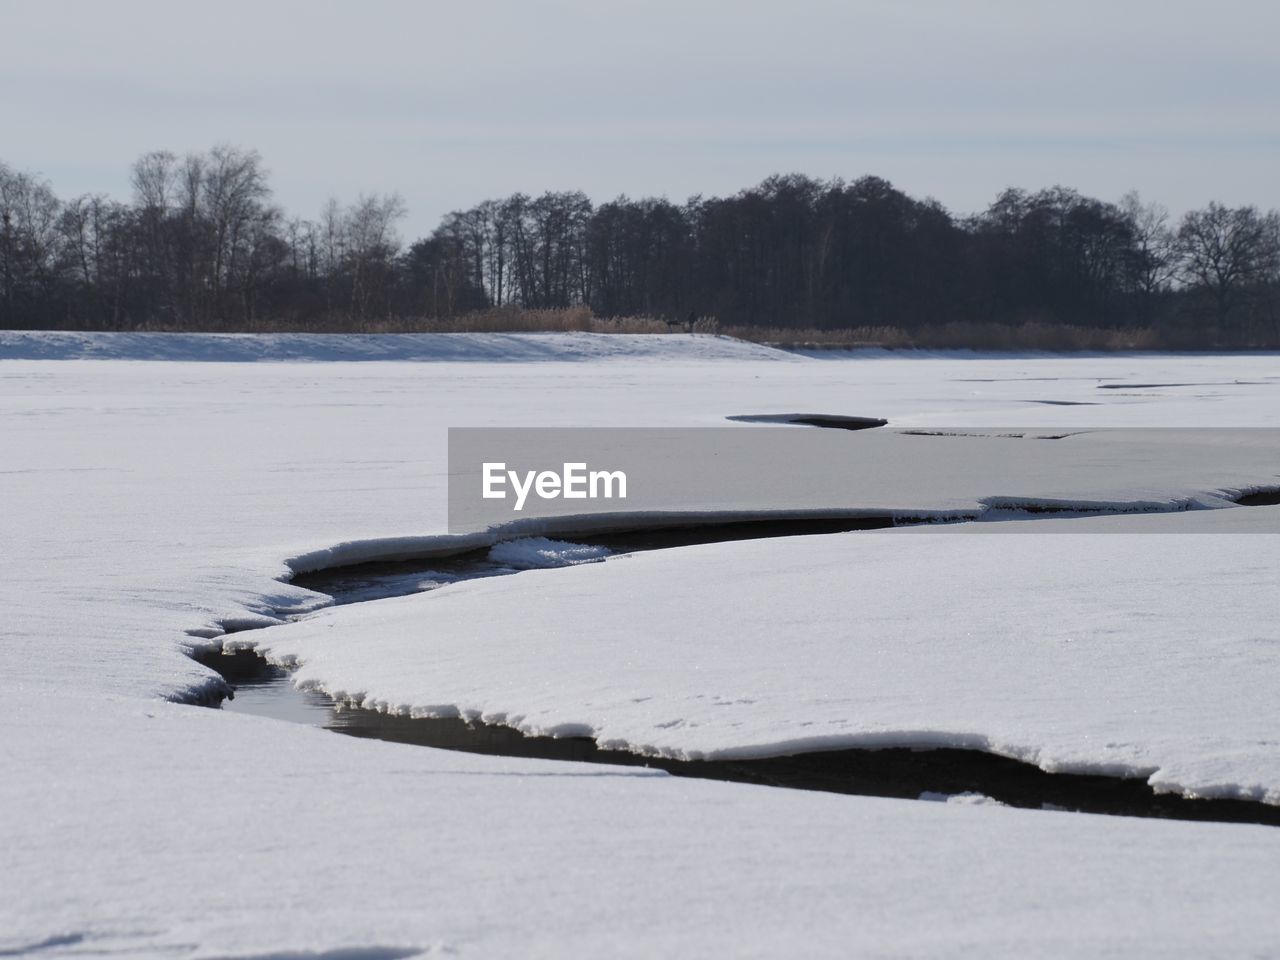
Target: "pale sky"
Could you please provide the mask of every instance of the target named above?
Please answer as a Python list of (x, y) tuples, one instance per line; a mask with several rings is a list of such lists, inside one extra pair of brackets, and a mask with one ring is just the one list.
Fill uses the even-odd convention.
[(0, 161), (47, 176), (62, 197), (92, 191), (127, 198), (129, 165), (145, 150), (181, 152), (227, 143), (259, 149), (278, 200), (292, 214), (314, 217), (327, 197), (399, 190), (410, 209), (401, 231), (409, 239), (429, 232), (443, 213), (518, 190), (582, 189), (598, 202), (619, 195), (727, 195), (778, 171), (847, 178), (876, 173), (915, 196), (933, 195), (958, 214), (981, 209), (1005, 186), (1040, 187), (1060, 183), (1109, 200), (1134, 187), (1178, 212), (1212, 200), (1280, 208), (1280, 5), (1270, 0), (1055, 2), (1032, 0), (774, 0), (631, 0), (252, 2), (0, 0)]

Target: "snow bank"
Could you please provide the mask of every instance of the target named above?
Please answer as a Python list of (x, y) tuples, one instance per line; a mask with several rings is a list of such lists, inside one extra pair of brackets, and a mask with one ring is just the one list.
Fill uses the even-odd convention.
[(281, 361), (397, 361), (504, 362), (569, 361), (630, 359), (709, 360), (797, 360), (788, 353), (729, 337), (700, 334), (649, 335), (574, 333), (272, 334), (222, 334), (20, 331), (0, 331), (0, 359), (57, 360), (81, 359), (150, 360), (218, 362)]
[(728, 759), (860, 746), (957, 747), (985, 750), (1037, 765), (1046, 771), (1142, 776), (1160, 791), (1280, 803), (1280, 702), (1272, 693), (1280, 661), (1273, 576), (1280, 561), (1280, 507), (1239, 508), (1194, 514), (1122, 518), (1130, 532), (1155, 519), (1171, 531), (1209, 529), (1219, 514), (1245, 514), (1274, 533), (1268, 536), (1117, 533), (1035, 535), (1036, 528), (1076, 521), (1023, 521), (1021, 537), (885, 532), (705, 545), (611, 559), (602, 564), (452, 585), (434, 593), (338, 609), (246, 638), (274, 658), (302, 662), (297, 679), (374, 708), (506, 722), (534, 735), (584, 728), (605, 747), (684, 759)]

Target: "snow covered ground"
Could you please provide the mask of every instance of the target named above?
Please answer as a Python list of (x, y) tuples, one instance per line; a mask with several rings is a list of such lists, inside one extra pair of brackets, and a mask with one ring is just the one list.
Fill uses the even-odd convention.
[[(15, 955), (352, 956), (828, 955), (1266, 955), (1279, 940), (1280, 836), (1273, 828), (1153, 821), (814, 794), (674, 779), (644, 771), (482, 757), (355, 740), (286, 724), (163, 702), (208, 688), (213, 677), (183, 652), (218, 631), (317, 607), (323, 599), (278, 580), (289, 568), (419, 552), (444, 534), (447, 426), (713, 426), (733, 415), (800, 411), (889, 418), (890, 425), (1280, 427), (1280, 357), (798, 359), (713, 338), (478, 337), (392, 347), (347, 337), (284, 345), (5, 334), (0, 346), (0, 362), (0, 717), (5, 775), (0, 781), (0, 951)], [(321, 685), (406, 707), (458, 706), (539, 729), (590, 730), (636, 747), (674, 753), (761, 752), (785, 744), (966, 742), (1056, 768), (1140, 771), (1163, 789), (1280, 799), (1276, 697), (1275, 537), (1235, 535), (1277, 525), (1276, 508), (1230, 508), (1151, 517), (1015, 522), (1127, 528), (1097, 536), (974, 537), (953, 528), (694, 547), (449, 586), (431, 594), (333, 611), (252, 636)], [(1258, 483), (1266, 462), (1215, 461), (1201, 450), (1193, 469), (1160, 481), (1207, 495)], [(204, 360), (261, 358), (324, 362), (239, 363), (155, 360), (169, 349)], [(1134, 536), (1134, 523), (1172, 532)]]

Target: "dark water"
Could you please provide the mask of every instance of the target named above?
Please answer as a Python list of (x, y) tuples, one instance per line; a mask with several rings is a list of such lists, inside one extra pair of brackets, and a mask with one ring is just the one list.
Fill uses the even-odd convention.
[[(338, 605), (417, 593), (464, 580), (515, 574), (519, 569), (489, 560), (489, 547), (435, 559), (360, 564), (295, 575), (293, 584), (331, 596)], [(603, 547), (614, 553), (627, 553), (709, 543), (803, 535), (815, 535), (885, 529), (914, 522), (881, 514), (841, 519), (812, 518), (746, 521), (703, 525), (678, 526), (573, 538), (575, 544)]]
[(415, 718), (338, 705), (325, 694), (295, 688), (287, 672), (248, 652), (204, 661), (216, 667), (218, 659), (236, 662), (227, 666), (236, 687), (235, 699), (222, 703), (224, 709), (317, 726), (345, 735), (480, 754), (658, 768), (679, 776), (847, 794), (912, 799), (928, 794), (949, 795), (978, 792), (1011, 806), (1117, 815), (1280, 825), (1280, 808), (1250, 802), (1223, 800), (1190, 800), (1171, 795), (1157, 795), (1140, 779), (1046, 773), (1035, 766), (978, 751), (954, 749), (857, 749), (815, 752), (762, 759), (715, 761), (680, 761), (601, 749), (588, 737), (529, 737), (510, 727), (466, 722), (457, 718)]
[(1280, 489), (1263, 491), (1245, 495), (1237, 498), (1235, 502), (1239, 505), (1244, 506), (1269, 506), (1280, 505)]
[(759, 414), (757, 415), (733, 415), (726, 418), (731, 421), (754, 423), (777, 423), (853, 431), (876, 428), (886, 426), (888, 421), (882, 418), (853, 416), (814, 414)]

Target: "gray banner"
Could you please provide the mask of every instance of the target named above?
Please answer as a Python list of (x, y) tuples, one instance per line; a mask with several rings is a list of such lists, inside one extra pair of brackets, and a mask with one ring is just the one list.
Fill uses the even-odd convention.
[[(470, 533), (502, 527), (521, 533), (581, 532), (693, 521), (703, 522), (786, 517), (885, 517), (900, 523), (1078, 514), (1166, 512), (1233, 507), (1237, 501), (1267, 503), (1280, 488), (1280, 430), (1187, 428), (1046, 430), (988, 428), (842, 429), (784, 425), (704, 428), (454, 428), (449, 431), (449, 532)], [(998, 524), (972, 524), (989, 533)]]

